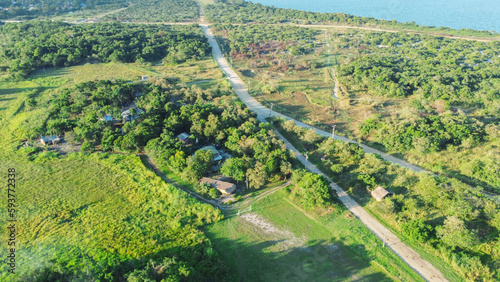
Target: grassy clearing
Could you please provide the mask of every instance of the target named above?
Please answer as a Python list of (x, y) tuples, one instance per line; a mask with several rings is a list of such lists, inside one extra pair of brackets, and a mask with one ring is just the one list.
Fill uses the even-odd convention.
[[(286, 188), (252, 205), (252, 213), (256, 213), (272, 223), (280, 232), (267, 232), (240, 216), (234, 215), (225, 220), (210, 226), (207, 233), (221, 257), (230, 267), (234, 278), (243, 281), (288, 281), (293, 279), (303, 281), (324, 281), (328, 280), (343, 281), (352, 281), (360, 279), (371, 281), (390, 281), (394, 280), (421, 281), (420, 277), (388, 249), (381, 247), (382, 242), (359, 222), (350, 212), (345, 210), (321, 217), (306, 213), (288, 199), (289, 195)], [(286, 231), (293, 233), (292, 237)]]
[[(75, 271), (75, 275), (86, 269), (95, 272), (114, 272), (100, 265), (104, 259), (109, 261), (110, 265), (115, 265), (130, 261), (148, 260), (157, 256), (174, 255), (172, 248), (183, 246), (189, 248), (203, 245), (206, 239), (203, 234), (193, 227), (204, 221), (201, 217), (192, 222), (187, 216), (181, 221), (172, 219), (180, 215), (193, 212), (192, 207), (199, 211), (205, 210), (210, 214), (211, 207), (200, 204), (164, 182), (144, 167), (137, 156), (130, 156), (99, 154), (89, 155), (71, 154), (63, 158), (54, 158), (47, 154), (42, 154), (32, 162), (14, 155), (0, 164), (0, 170), (5, 172), (9, 168), (15, 168), (17, 172), (17, 197), (18, 209), (17, 216), (19, 229), (17, 254), (19, 266), (17, 277), (7, 276), (6, 265), (2, 265), (2, 281), (12, 280), (58, 265), (66, 265), (67, 269)], [(1, 233), (1, 240), (6, 241), (6, 233)], [(5, 246), (1, 245), (1, 252), (6, 253)], [(5, 216), (0, 223), (5, 226)]]
[(203, 80), (208, 80), (208, 85), (214, 79), (222, 78), (222, 75), (218, 67), (213, 59), (208, 59), (193, 63), (189, 62), (177, 65), (163, 65), (159, 63), (152, 65), (132, 63), (131, 64), (121, 63), (91, 64), (89, 63), (82, 65), (64, 68), (57, 68), (40, 70), (28, 79), (45, 87), (57, 87), (67, 83), (74, 84), (88, 81), (112, 79), (120, 78), (126, 80), (136, 81), (140, 79), (142, 75), (148, 75), (149, 78), (176, 78), (181, 82), (187, 82)]

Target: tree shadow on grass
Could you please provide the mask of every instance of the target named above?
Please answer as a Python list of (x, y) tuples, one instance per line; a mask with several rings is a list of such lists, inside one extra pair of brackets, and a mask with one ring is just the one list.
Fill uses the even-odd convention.
[(9, 95), (23, 92), (30, 91), (38, 88), (36, 87), (28, 87), (24, 88), (16, 88), (0, 89), (0, 95)]

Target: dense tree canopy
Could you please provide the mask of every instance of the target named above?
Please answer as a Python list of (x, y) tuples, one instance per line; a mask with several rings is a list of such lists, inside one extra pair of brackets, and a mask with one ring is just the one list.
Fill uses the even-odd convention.
[(199, 7), (196, 1), (190, 0), (148, 0), (146, 1), (139, 1), (123, 11), (106, 16), (103, 20), (109, 20), (137, 22), (175, 22), (196, 21), (199, 16)]
[(94, 24), (76, 25), (54, 22), (29, 22), (16, 24), (7, 24), (0, 27), (0, 39), (3, 43), (0, 49), (0, 64), (8, 68), (8, 72), (13, 75), (19, 77), (25, 76), (37, 68), (44, 67), (58, 67), (78, 64), (88, 59), (96, 59), (101, 62), (115, 61), (120, 62), (151, 62), (167, 58), (168, 62), (178, 63), (191, 59), (195, 60), (208, 56), (210, 48), (200, 30), (193, 26), (142, 26), (118, 24)]

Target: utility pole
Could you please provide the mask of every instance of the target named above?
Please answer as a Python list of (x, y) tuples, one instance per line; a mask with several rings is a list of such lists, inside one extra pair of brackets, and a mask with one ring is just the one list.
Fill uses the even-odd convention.
[(270, 107), (269, 117), (271, 117), (271, 115), (274, 103), (271, 103), (271, 109)]
[(387, 232), (388, 231), (387, 228), (385, 230), (383, 243), (383, 247), (385, 247), (386, 242), (386, 238)]
[(332, 128), (332, 139), (334, 139), (335, 135), (335, 131), (336, 125), (333, 125)]
[(306, 153), (305, 152), (305, 156), (306, 166), (307, 164), (308, 158), (308, 154)]

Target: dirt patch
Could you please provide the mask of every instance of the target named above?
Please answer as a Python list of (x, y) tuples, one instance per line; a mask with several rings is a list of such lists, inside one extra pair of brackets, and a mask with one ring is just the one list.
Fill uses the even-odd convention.
[(304, 247), (305, 252), (309, 250), (305, 245), (307, 239), (305, 236), (297, 237), (292, 233), (290, 231), (277, 228), (263, 217), (255, 213), (246, 213), (240, 216), (242, 218), (256, 227), (260, 229), (267, 235), (273, 236), (276, 240), (280, 240), (277, 245), (284, 250), (288, 250), (293, 247)]
[(293, 92), (293, 96), (295, 100), (298, 104), (310, 104), (310, 103), (305, 93), (296, 91), (297, 92)]

